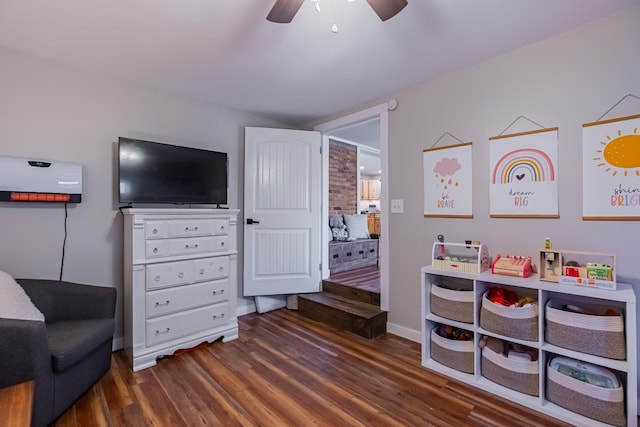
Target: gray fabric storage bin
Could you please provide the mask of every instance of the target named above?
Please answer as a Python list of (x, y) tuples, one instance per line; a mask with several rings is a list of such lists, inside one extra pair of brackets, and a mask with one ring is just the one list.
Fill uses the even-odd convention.
[(508, 337), (531, 341), (538, 341), (538, 322), (539, 318), (538, 314), (539, 308), (537, 304), (518, 308), (512, 307), (508, 307), (494, 303), (487, 298), (487, 292), (484, 292), (482, 300), (482, 305), (480, 315), (480, 326), (485, 330)]
[(471, 324), (474, 322), (474, 294), (473, 290), (455, 290), (447, 289), (432, 283), (430, 297), (431, 312), (436, 315), (449, 319)]
[[(624, 319), (622, 315), (614, 316), (603, 316), (578, 313), (562, 310), (561, 307), (568, 302), (559, 300), (549, 300), (545, 307), (545, 340), (551, 344), (568, 349), (603, 357), (620, 360), (626, 359), (626, 348), (624, 328)], [(582, 304), (580, 306), (597, 313), (604, 308)]]
[(539, 396), (539, 361), (525, 361), (510, 359), (501, 354), (495, 352), (487, 347), (482, 348), (481, 371), (481, 375), (486, 378), (498, 384), (518, 392), (534, 396)]
[(594, 386), (562, 374), (547, 366), (546, 392), (548, 400), (564, 408), (592, 419), (608, 424), (622, 426), (626, 426), (624, 391), (622, 387), (615, 389), (608, 389)]
[(435, 328), (431, 331), (430, 349), (431, 353), (431, 358), (441, 364), (456, 370), (470, 374), (474, 373), (474, 340), (464, 341), (451, 340), (440, 336), (436, 333)]

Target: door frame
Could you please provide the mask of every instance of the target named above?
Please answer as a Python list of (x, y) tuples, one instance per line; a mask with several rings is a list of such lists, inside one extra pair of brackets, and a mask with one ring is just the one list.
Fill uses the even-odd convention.
[(326, 279), (329, 275), (328, 247), (329, 243), (327, 228), (329, 223), (329, 214), (328, 209), (329, 193), (328, 189), (329, 175), (328, 167), (329, 159), (329, 137), (331, 132), (377, 118), (380, 122), (380, 144), (381, 166), (382, 171), (381, 178), (380, 222), (381, 232), (379, 244), (380, 262), (379, 261), (381, 288), (381, 309), (388, 311), (389, 307), (389, 229), (388, 225), (389, 205), (388, 140), (388, 117), (389, 105), (385, 103), (329, 121), (314, 126), (313, 130), (321, 132), (322, 137), (322, 222), (324, 231), (321, 231), (322, 241), (322, 279)]

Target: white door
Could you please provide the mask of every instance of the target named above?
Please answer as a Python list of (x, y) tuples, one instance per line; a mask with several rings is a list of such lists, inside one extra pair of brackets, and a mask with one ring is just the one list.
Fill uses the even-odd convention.
[(244, 242), (244, 296), (270, 295), (315, 292), (320, 291), (321, 242), (320, 238), (321, 220), (321, 138), (320, 132), (246, 127), (245, 132)]

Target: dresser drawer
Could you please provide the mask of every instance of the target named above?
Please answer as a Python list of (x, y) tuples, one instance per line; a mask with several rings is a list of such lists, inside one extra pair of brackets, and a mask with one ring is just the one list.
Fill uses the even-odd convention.
[(145, 243), (145, 252), (146, 258), (160, 258), (164, 257), (224, 251), (229, 247), (229, 238), (226, 234), (221, 236), (183, 238), (148, 240)]
[(227, 303), (215, 304), (217, 305), (199, 308), (180, 313), (172, 314), (154, 319), (146, 320), (146, 341), (148, 346), (156, 345), (195, 333), (226, 324), (230, 319)]
[(176, 312), (221, 302), (227, 300), (229, 284), (228, 280), (221, 280), (213, 282), (207, 282), (167, 289), (157, 290), (146, 293), (146, 317), (151, 318)]
[(145, 239), (159, 239), (168, 237), (168, 225), (166, 221), (149, 221), (145, 223)]
[(169, 255), (169, 248), (167, 240), (157, 239), (159, 240), (149, 240), (145, 241), (145, 254), (146, 258), (154, 258), (165, 257)]
[(218, 219), (214, 220), (211, 219), (207, 220), (196, 220), (174, 221), (169, 223), (168, 228), (168, 237), (174, 237), (205, 236), (227, 234), (229, 227), (229, 221), (225, 219)]
[(221, 257), (200, 259), (194, 261), (194, 281), (205, 281), (225, 278), (229, 276), (229, 256), (219, 256)]
[(172, 286), (188, 284), (194, 281), (193, 261), (183, 261), (179, 262), (174, 262), (150, 265), (146, 267), (146, 289), (150, 290)]
[[(201, 237), (197, 238), (183, 238), (167, 240), (168, 244), (168, 255), (170, 256), (194, 254), (210, 252), (217, 250), (220, 245), (219, 241), (220, 237)], [(225, 240), (226, 236), (224, 236)]]

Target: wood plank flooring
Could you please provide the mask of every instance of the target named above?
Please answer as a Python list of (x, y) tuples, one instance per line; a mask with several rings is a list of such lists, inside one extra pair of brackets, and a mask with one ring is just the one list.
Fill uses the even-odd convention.
[(55, 427), (116, 426), (413, 426), (454, 426), (549, 427), (566, 425), (558, 421), (424, 369), (420, 364), (420, 348), (418, 344), (390, 334), (371, 340), (335, 330), (285, 309), (261, 314), (250, 314), (239, 318), (240, 338), (227, 343), (218, 342), (159, 362), (157, 366), (135, 373), (131, 372), (123, 352), (114, 352), (112, 368), (97, 384), (55, 423)]
[(373, 292), (380, 293), (380, 284), (379, 265), (375, 265), (352, 270), (344, 271), (331, 274), (328, 280), (332, 282), (341, 284)]

